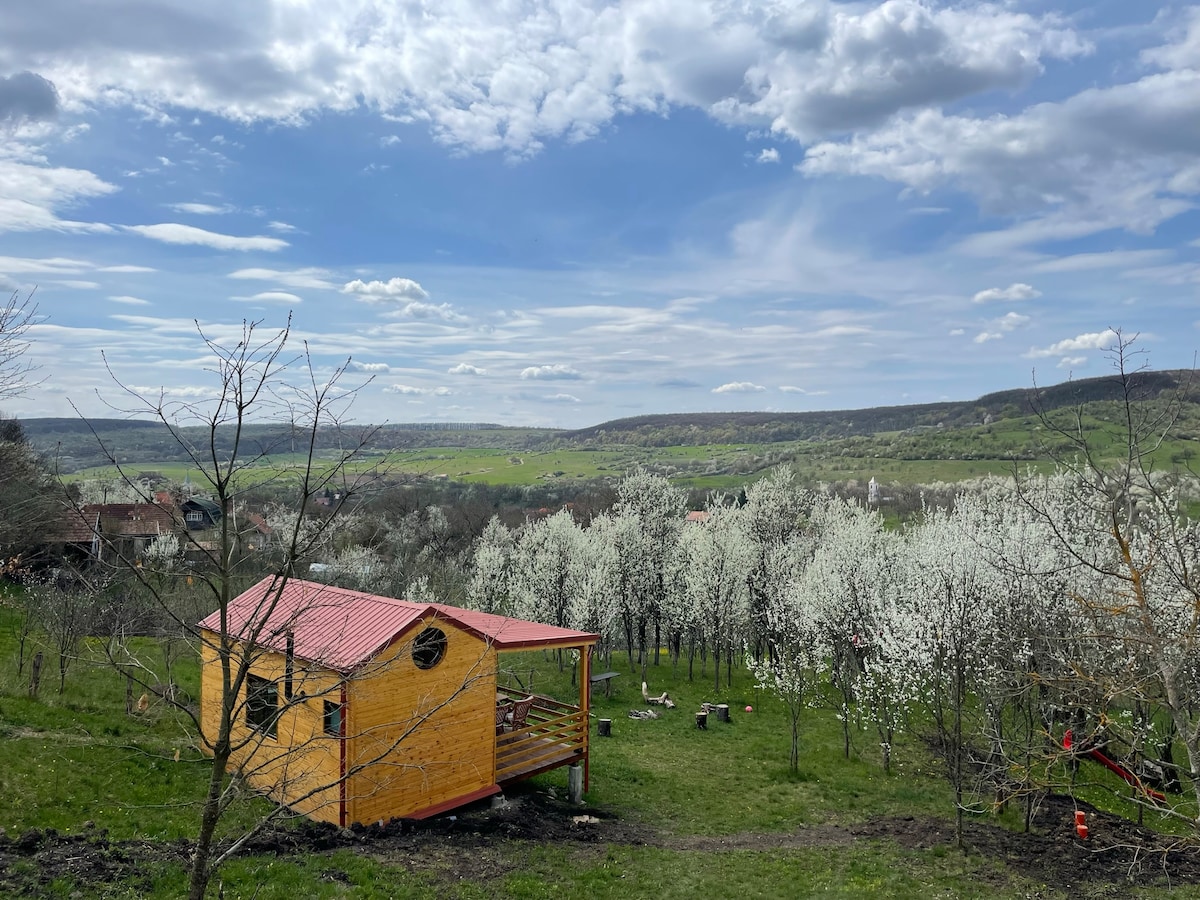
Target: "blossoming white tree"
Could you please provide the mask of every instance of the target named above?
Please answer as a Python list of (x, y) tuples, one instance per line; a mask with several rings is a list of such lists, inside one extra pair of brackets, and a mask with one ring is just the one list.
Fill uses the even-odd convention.
[(737, 521), (737, 512), (731, 508), (711, 508), (709, 517), (704, 523), (692, 523), (680, 533), (678, 550), (684, 593), (693, 610), (688, 616), (697, 623), (702, 637), (714, 656), (714, 689), (720, 690), (722, 657), (730, 665), (743, 646), (748, 618), (748, 592), (747, 577), (752, 558), (752, 549)]
[(512, 613), (510, 594), (514, 548), (515, 544), (513, 534), (497, 517), (493, 517), (475, 543), (471, 578), (468, 590), (469, 601), (474, 608), (485, 612), (508, 615)]
[(686, 513), (686, 493), (663, 476), (638, 469), (624, 477), (617, 486), (617, 499), (613, 509), (614, 514), (628, 518), (637, 525), (636, 531), (620, 529), (621, 566), (625, 585), (630, 591), (628, 609), (640, 664), (646, 666), (648, 645), (652, 641), (656, 665), (661, 647), (661, 610), (666, 590), (667, 566)]
[(794, 534), (790, 539), (770, 550), (762, 560), (764, 573), (784, 585), (783, 589), (766, 594), (767, 603), (762, 611), (764, 653), (756, 655), (748, 643), (747, 662), (759, 686), (774, 693), (785, 705), (789, 714), (791, 740), (788, 764), (794, 773), (799, 767), (800, 721), (803, 710), (815, 701), (815, 691), (826, 666), (830, 650), (827, 639), (829, 632), (821, 618), (821, 612), (803, 575), (812, 550), (812, 541), (803, 534)]

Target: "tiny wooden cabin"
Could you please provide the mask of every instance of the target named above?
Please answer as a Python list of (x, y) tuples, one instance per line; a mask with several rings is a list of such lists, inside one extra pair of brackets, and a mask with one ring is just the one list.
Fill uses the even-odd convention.
[[(598, 635), (438, 604), (412, 603), (307, 581), (269, 577), (231, 601), (225, 615), (225, 645), (234, 661), (247, 654), (251, 662), (246, 683), (238, 690), (233, 709), (233, 765), (254, 788), (312, 818), (341, 825), (432, 815), (501, 791), (504, 785), (563, 765), (582, 763), (588, 782), (588, 657)], [(497, 686), (500, 653), (535, 648), (580, 650), (578, 705), (536, 695), (523, 696)], [(207, 736), (216, 735), (222, 702), (221, 617), (218, 610), (200, 623), (202, 642), (201, 724)]]

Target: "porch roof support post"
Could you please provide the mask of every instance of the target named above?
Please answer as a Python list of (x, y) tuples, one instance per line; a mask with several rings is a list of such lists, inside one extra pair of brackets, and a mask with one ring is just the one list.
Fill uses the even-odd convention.
[(588, 644), (580, 648), (580, 656), (581, 660), (580, 671), (581, 675), (579, 684), (580, 696), (580, 707), (582, 711), (584, 743), (583, 770), (583, 792), (589, 791), (590, 761), (590, 665), (591, 653), (596, 645)]

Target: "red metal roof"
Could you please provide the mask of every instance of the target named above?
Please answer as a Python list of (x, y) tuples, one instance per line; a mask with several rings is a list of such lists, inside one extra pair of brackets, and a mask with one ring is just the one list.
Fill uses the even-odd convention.
[[(280, 589), (280, 580), (271, 575), (229, 602), (227, 613), (228, 633), (239, 640), (253, 640), (256, 644), (285, 653), (290, 633), (295, 656), (346, 672), (367, 661), (430, 613), (456, 623), (502, 650), (545, 646), (595, 643), (598, 635), (438, 604), (421, 604), (290, 578)], [(202, 628), (220, 632), (220, 615), (218, 610), (199, 623)]]

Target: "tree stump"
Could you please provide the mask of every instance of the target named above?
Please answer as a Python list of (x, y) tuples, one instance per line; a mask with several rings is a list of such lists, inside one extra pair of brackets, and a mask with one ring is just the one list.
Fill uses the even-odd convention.
[(695, 714), (696, 727), (701, 730), (707, 730), (707, 712), (702, 711)]
[(598, 734), (602, 737), (611, 737), (611, 732), (612, 720), (607, 718), (602, 718), (598, 720)]
[(730, 722), (729, 704), (717, 704), (717, 717), (718, 721), (727, 723)]
[(568, 767), (568, 798), (570, 803), (574, 804), (578, 804), (582, 802), (583, 794), (583, 767), (578, 764), (574, 764)]

